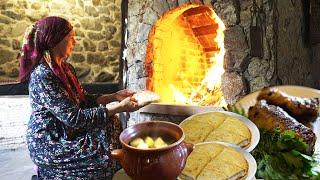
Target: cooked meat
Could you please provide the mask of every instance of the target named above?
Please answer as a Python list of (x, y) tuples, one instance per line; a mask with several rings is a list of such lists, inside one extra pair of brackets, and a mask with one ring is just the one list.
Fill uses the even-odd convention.
[(304, 140), (308, 145), (308, 149), (306, 153), (311, 155), (314, 150), (315, 140), (316, 142), (316, 136), (314, 132), (309, 128), (300, 123), (292, 117), (281, 108), (277, 106), (272, 105), (268, 105), (266, 101), (262, 100), (258, 102), (257, 101), (256, 105), (249, 108), (249, 119), (253, 121), (257, 126), (259, 128), (267, 129), (268, 130), (276, 128), (279, 128), (281, 132), (282, 131), (287, 130), (291, 130), (295, 131), (297, 135), (304, 139)]
[(270, 104), (274, 105), (279, 106), (285, 110), (291, 115), (301, 122), (306, 121), (314, 121), (319, 115), (319, 106), (320, 102), (319, 98), (302, 98), (298, 97), (290, 96), (282, 92), (275, 88), (265, 88), (263, 89), (262, 89), (258, 96), (257, 100), (261, 100), (264, 99)]

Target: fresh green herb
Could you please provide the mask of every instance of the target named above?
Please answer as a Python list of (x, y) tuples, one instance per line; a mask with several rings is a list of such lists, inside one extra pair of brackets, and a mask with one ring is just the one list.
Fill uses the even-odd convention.
[(318, 156), (317, 155), (309, 156), (304, 154), (307, 150), (307, 145), (301, 137), (296, 136), (295, 132), (291, 130), (287, 130), (281, 133), (279, 129), (269, 131), (260, 129), (260, 133), (261, 137), (258, 145), (252, 153), (256, 160), (258, 165), (258, 169), (256, 175), (257, 178), (272, 179), (320, 179), (319, 164), (317, 160)]
[(233, 112), (240, 115), (247, 117), (247, 114), (244, 108), (236, 106), (237, 105), (232, 105), (228, 104), (227, 107), (223, 107), (224, 110), (227, 111)]

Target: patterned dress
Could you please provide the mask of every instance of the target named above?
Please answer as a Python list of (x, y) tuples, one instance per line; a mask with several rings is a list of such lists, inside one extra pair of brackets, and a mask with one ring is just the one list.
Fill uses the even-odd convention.
[(115, 117), (107, 118), (106, 110), (104, 106), (96, 104), (97, 95), (84, 94), (87, 102), (78, 105), (70, 99), (60, 80), (56, 77), (48, 66), (44, 64), (40, 64), (31, 73), (29, 85), (29, 93), (32, 109), (32, 113), (28, 124), (27, 137), (27, 142), (31, 158), (38, 167), (38, 175), (39, 179), (111, 179), (113, 175), (120, 167), (116, 160), (111, 159), (110, 152), (113, 148), (120, 148), (118, 137), (122, 129), (119, 119)]

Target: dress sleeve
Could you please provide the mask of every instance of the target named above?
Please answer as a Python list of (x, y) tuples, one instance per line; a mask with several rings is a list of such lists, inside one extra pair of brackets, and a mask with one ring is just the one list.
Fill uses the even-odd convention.
[(59, 80), (55, 77), (49, 73), (42, 73), (35, 76), (37, 77), (39, 83), (36, 88), (40, 88), (37, 90), (40, 94), (40, 101), (57, 119), (61, 121), (68, 126), (75, 128), (86, 128), (88, 129), (105, 126), (108, 119), (106, 108), (102, 105), (91, 108), (81, 108), (69, 98), (66, 91)]

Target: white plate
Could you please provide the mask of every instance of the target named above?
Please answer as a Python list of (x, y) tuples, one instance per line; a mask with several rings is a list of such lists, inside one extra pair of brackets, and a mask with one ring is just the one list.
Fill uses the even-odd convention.
[(260, 133), (256, 125), (251, 121), (247, 118), (238, 114), (232, 112), (224, 111), (212, 111), (210, 112), (202, 113), (193, 115), (189, 117), (182, 121), (179, 125), (181, 125), (185, 122), (191, 120), (194, 116), (211, 113), (218, 112), (223, 113), (225, 114), (236, 118), (243, 122), (249, 129), (251, 133), (251, 140), (249, 146), (245, 147), (244, 149), (249, 152), (251, 152), (257, 145), (260, 139)]
[[(284, 85), (282, 86), (275, 86), (272, 88), (276, 88), (281, 91), (289, 95), (293, 96), (309, 98), (317, 97), (320, 98), (320, 90), (299, 86)], [(261, 91), (257, 91), (255, 92), (250, 94), (244, 97), (238, 101), (235, 105), (237, 107), (243, 108), (247, 113), (249, 111), (248, 110), (251, 106), (255, 105), (257, 97), (260, 92)], [(319, 153), (320, 153), (320, 118), (318, 118), (312, 125), (313, 130), (316, 135), (317, 139), (315, 146), (315, 151)]]
[[(315, 97), (319, 97), (320, 99), (320, 90), (310, 88), (306, 87), (298, 86), (284, 85), (282, 86), (275, 86), (273, 87), (283, 92), (293, 96), (310, 98)], [(242, 107), (244, 110), (248, 111), (249, 107), (254, 106), (257, 101), (257, 97), (260, 92), (260, 91), (260, 90), (247, 95), (241, 99), (235, 104), (238, 107)]]
[[(252, 155), (248, 152), (240, 148), (240, 147), (233, 144), (222, 142), (202, 142), (204, 143), (199, 143), (195, 145), (195, 149), (196, 148), (202, 145), (207, 144), (220, 144), (229, 148), (231, 148), (237, 151), (242, 154), (247, 161), (248, 163), (248, 171), (247, 175), (246, 180), (251, 180), (255, 179), (255, 174), (257, 169), (257, 165), (255, 160)], [(179, 177), (178, 176), (178, 180), (184, 180), (183, 178)]]

